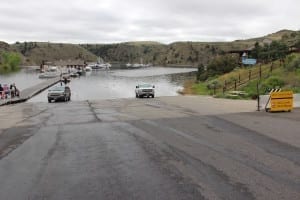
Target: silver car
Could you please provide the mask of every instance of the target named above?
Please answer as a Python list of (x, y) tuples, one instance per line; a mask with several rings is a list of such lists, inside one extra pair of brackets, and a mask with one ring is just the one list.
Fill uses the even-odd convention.
[(70, 101), (71, 99), (71, 91), (69, 87), (64, 85), (62, 86), (56, 86), (48, 91), (48, 101), (50, 104), (52, 100), (56, 101), (59, 100), (66, 101)]
[(136, 98), (140, 98), (145, 96), (154, 98), (155, 94), (155, 86), (150, 84), (141, 84), (137, 85), (135, 90)]

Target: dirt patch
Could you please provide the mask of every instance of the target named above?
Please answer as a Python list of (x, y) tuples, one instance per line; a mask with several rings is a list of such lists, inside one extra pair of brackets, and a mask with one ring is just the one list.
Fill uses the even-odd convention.
[(194, 95), (195, 93), (192, 87), (193, 87), (193, 86), (195, 82), (194, 80), (188, 80), (186, 81), (185, 81), (183, 90), (178, 91), (179, 94), (184, 95)]

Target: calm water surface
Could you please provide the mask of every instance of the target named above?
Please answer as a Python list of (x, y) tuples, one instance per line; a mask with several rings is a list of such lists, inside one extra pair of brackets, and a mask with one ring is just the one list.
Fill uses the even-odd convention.
[[(192, 68), (174, 68), (152, 67), (148, 68), (129, 70), (96, 71), (90, 72), (85, 75), (78, 78), (72, 78), (69, 84), (72, 94), (72, 101), (92, 100), (103, 99), (130, 98), (135, 98), (135, 86), (140, 83), (149, 83), (155, 85), (156, 96), (176, 96), (178, 91), (183, 88), (183, 82), (188, 78), (194, 77), (194, 72), (198, 69)], [(23, 71), (9, 78), (7, 76), (6, 81), (12, 81), (12, 77), (21, 90), (23, 89), (45, 80), (41, 79), (38, 79), (38, 73), (27, 73)], [(47, 96), (48, 90), (47, 90), (29, 100), (29, 102), (47, 102)]]
[(33, 71), (35, 70), (30, 70), (22, 69), (20, 72), (8, 74), (6, 75), (0, 75), (0, 84), (9, 84), (15, 83), (18, 89), (22, 90), (26, 88), (28, 88), (44, 81), (46, 80), (40, 79), (38, 77), (38, 72)]

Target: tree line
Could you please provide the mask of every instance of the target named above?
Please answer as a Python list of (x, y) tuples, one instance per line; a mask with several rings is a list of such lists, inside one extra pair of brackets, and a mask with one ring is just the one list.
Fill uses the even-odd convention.
[(289, 50), (288, 46), (284, 43), (280, 41), (272, 41), (270, 44), (266, 43), (262, 45), (261, 45), (257, 42), (256, 42), (252, 51), (251, 52), (250, 56), (256, 59), (260, 62), (262, 62), (267, 63), (275, 60), (279, 60), (279, 59), (283, 60), (289, 52)]

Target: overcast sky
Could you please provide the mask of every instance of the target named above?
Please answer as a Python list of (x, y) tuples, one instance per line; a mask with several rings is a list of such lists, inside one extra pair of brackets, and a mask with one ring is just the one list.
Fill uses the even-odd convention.
[(300, 0), (191, 0), (77, 0), (0, 0), (0, 40), (10, 43), (28, 41), (43, 41), (73, 43), (111, 43), (131, 41), (156, 41), (164, 43), (169, 43), (177, 41), (230, 41), (238, 39), (244, 39), (261, 36), (284, 29), (300, 30)]

